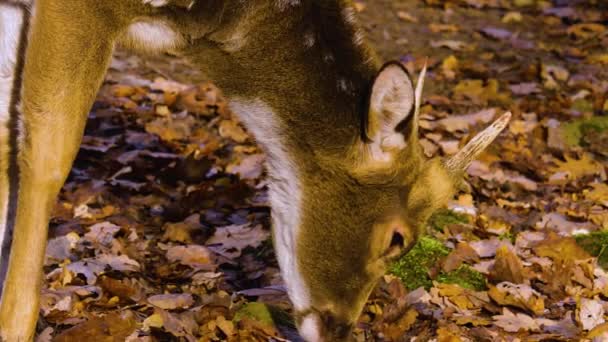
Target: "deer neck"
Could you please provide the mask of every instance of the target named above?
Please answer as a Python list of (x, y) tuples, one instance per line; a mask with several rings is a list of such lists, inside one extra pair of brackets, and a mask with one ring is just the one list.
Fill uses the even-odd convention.
[(362, 41), (363, 35), (354, 23), (354, 9), (331, 4), (336, 8), (322, 8), (318, 5), (299, 1), (274, 1), (249, 7), (246, 11), (225, 14), (227, 24), (216, 29), (198, 45), (205, 53), (192, 52), (191, 57), (203, 56), (206, 71), (227, 95), (231, 108), (254, 136), (267, 155), (267, 165), (269, 177), (269, 192), (277, 258), (296, 310), (307, 309), (310, 304), (310, 293), (304, 284), (295, 253), (300, 234), (306, 234), (301, 228), (301, 213), (308, 199), (304, 197), (307, 185), (306, 174), (313, 168), (318, 168), (318, 158), (336, 160), (344, 159), (349, 147), (359, 136), (364, 104), (359, 100), (367, 97), (368, 85), (378, 69), (376, 59)]

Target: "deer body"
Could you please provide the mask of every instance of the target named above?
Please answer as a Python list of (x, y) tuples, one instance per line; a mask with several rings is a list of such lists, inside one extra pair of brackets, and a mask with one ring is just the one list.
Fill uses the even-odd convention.
[(8, 341), (31, 341), (37, 316), (37, 303), (50, 209), (70, 169), (79, 146), (87, 116), (116, 44), (148, 52), (175, 52), (186, 57), (225, 92), (232, 108), (268, 155), (269, 190), (276, 253), (302, 336), (309, 341), (337, 341), (346, 339), (377, 279), (382, 275), (389, 260), (411, 247), (431, 212), (447, 202), (465, 165), (501, 131), (509, 117), (503, 117), (449, 162), (424, 158), (417, 143), (417, 115), (423, 78), (418, 81), (416, 90), (405, 69), (394, 62), (382, 68), (363, 40), (349, 0), (39, 0), (0, 0), (0, 243), (0, 337)]

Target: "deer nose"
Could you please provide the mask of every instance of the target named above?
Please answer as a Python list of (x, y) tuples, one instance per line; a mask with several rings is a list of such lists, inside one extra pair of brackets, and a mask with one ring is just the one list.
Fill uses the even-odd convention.
[(321, 330), (322, 334), (327, 341), (348, 341), (352, 339), (353, 323), (347, 320), (339, 318), (339, 317), (329, 312), (322, 313), (320, 318), (322, 326)]

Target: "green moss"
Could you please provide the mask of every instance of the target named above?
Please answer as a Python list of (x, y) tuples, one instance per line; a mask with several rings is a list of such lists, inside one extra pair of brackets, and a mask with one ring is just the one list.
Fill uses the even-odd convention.
[(514, 244), (515, 243), (516, 237), (512, 232), (508, 231), (498, 236), (498, 239), (501, 240), (508, 240), (512, 243)]
[(406, 287), (411, 290), (421, 287), (430, 288), (432, 285), (432, 281), (429, 276), (429, 269), (437, 264), (440, 259), (448, 255), (450, 250), (439, 241), (430, 237), (422, 237), (412, 249), (404, 256), (390, 267), (389, 271), (401, 279)]
[(457, 213), (451, 210), (447, 209), (440, 209), (432, 214), (432, 215), (428, 221), (428, 224), (434, 229), (442, 232), (445, 227), (451, 224), (455, 224), (468, 223), (468, 216), (464, 214)]
[(292, 318), (288, 313), (276, 307), (262, 303), (256, 302), (250, 302), (241, 307), (234, 315), (233, 320), (235, 323), (245, 318), (246, 318), (260, 322), (265, 325), (270, 326), (280, 325), (293, 327), (294, 325)]
[(465, 288), (477, 291), (481, 291), (486, 289), (486, 279), (484, 275), (468, 266), (462, 265), (457, 269), (447, 273), (443, 273), (438, 276), (436, 280), (442, 283), (456, 284), (464, 288)]
[(571, 146), (580, 145), (582, 141), (582, 137), (589, 133), (593, 131), (598, 132), (602, 132), (608, 130), (608, 116), (595, 116), (590, 118), (577, 120), (567, 123), (563, 126), (562, 130), (566, 143)]
[(572, 109), (582, 113), (586, 112), (591, 113), (593, 112), (593, 105), (591, 102), (584, 99), (577, 99), (572, 103), (571, 108)]
[(268, 306), (265, 303), (251, 302), (246, 304), (237, 311), (234, 316), (233, 321), (237, 322), (243, 319), (243, 318), (247, 318), (261, 322), (267, 325), (273, 325), (274, 323), (271, 313)]
[(603, 268), (608, 269), (608, 230), (603, 230), (585, 234), (575, 235), (574, 237), (577, 242), (577, 244), (590, 254), (598, 258), (598, 264)]

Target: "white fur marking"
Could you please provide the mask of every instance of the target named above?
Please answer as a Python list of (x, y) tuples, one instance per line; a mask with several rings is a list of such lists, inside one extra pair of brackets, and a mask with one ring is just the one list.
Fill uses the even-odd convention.
[(10, 102), (14, 76), (14, 69), (16, 61), (18, 44), (19, 43), (22, 20), (21, 10), (19, 8), (0, 4), (0, 124), (4, 125), (8, 117), (9, 106)]
[(302, 322), (298, 330), (300, 334), (305, 341), (321, 341), (320, 328), (318, 319), (312, 314), (310, 314), (303, 318)]
[(167, 0), (143, 0), (143, 4), (150, 5), (154, 7), (160, 7), (165, 6), (170, 2)]
[(0, 246), (3, 245), (4, 234), (6, 227), (6, 217), (8, 204), (9, 186), (8, 173), (9, 132), (7, 125), (9, 118), (10, 103), (11, 101), (17, 55), (23, 19), (21, 10), (17, 7), (0, 3), (0, 197), (0, 236)]
[(184, 44), (183, 37), (176, 32), (168, 25), (161, 21), (139, 21), (132, 24), (128, 27), (127, 33), (123, 41), (130, 46), (137, 49), (141, 49), (146, 51), (157, 52), (165, 51), (177, 48)]
[(287, 287), (289, 295), (296, 310), (304, 310), (310, 306), (310, 294), (304, 283), (302, 275), (300, 274), (296, 258), (297, 240), (300, 222), (301, 189), (298, 178), (296, 164), (291, 158), (283, 140), (284, 135), (280, 123), (276, 121), (277, 116), (269, 106), (259, 99), (251, 100), (240, 98), (233, 98), (230, 102), (230, 107), (239, 117), (266, 152), (269, 177), (269, 196), (270, 200), (276, 252), (282, 275)]

